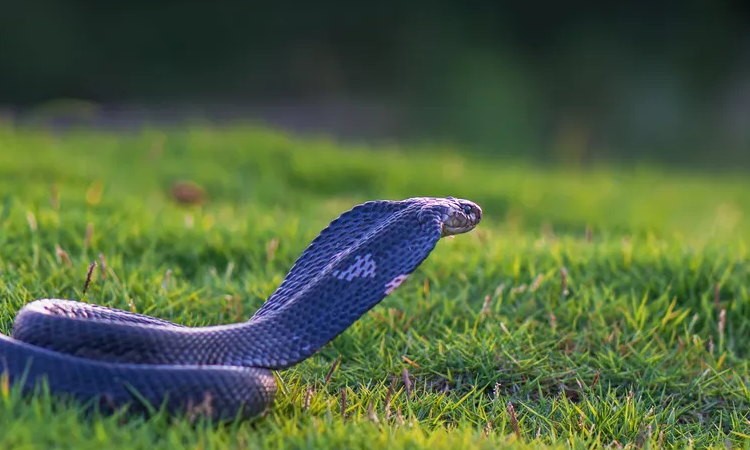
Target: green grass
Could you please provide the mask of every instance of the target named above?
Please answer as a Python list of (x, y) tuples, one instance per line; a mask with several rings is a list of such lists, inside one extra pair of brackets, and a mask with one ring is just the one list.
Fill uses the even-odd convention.
[[(274, 290), (300, 252), (331, 219), (357, 203), (371, 199), (453, 195), (475, 200), (485, 209), (485, 219), (474, 232), (443, 241), (409, 281), (314, 357), (279, 375), (281, 389), (273, 410), (265, 417), (227, 427), (196, 425), (164, 418), (84, 417), (77, 407), (42, 395), (32, 399), (19, 398), (17, 390), (0, 386), (0, 448), (150, 449), (271, 448), (496, 448), (502, 444), (517, 448), (665, 447), (750, 446), (750, 353), (746, 338), (750, 333), (750, 255), (750, 179), (741, 175), (714, 176), (666, 172), (651, 168), (538, 168), (512, 161), (477, 159), (452, 148), (378, 148), (343, 146), (323, 140), (296, 140), (276, 132), (238, 127), (220, 130), (197, 126), (173, 131), (148, 130), (132, 135), (84, 132), (63, 134), (1, 128), (0, 138), (0, 331), (8, 334), (17, 310), (36, 297), (76, 299), (141, 312), (196, 326), (246, 320)], [(205, 187), (209, 200), (201, 206), (179, 206), (168, 195), (172, 181), (189, 178)], [(89, 263), (99, 261), (87, 294), (81, 293)], [(341, 362), (324, 382), (338, 357)]]

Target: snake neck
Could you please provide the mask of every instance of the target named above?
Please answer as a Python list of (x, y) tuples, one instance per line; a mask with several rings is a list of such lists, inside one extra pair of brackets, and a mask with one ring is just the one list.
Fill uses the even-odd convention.
[(389, 202), (383, 205), (372, 205), (372, 209), (362, 208), (368, 214), (352, 214), (343, 220), (335, 221), (315, 239), (300, 257), (278, 289), (248, 322), (237, 326), (230, 339), (243, 341), (244, 345), (232, 345), (228, 356), (231, 363), (273, 369), (287, 368), (311, 356), (340, 334), (388, 295), (410, 275), (432, 251), (441, 236), (442, 229), (438, 216), (428, 220), (418, 214), (421, 205), (401, 204)]

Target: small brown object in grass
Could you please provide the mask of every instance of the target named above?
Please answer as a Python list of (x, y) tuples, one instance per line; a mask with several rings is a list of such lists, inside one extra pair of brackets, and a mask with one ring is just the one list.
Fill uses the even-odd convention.
[(89, 287), (92, 277), (93, 271), (97, 264), (94, 260), (89, 266), (88, 268), (86, 277), (82, 293), (83, 294), (85, 295)]
[(197, 184), (191, 181), (186, 181), (177, 181), (173, 183), (171, 193), (174, 200), (178, 203), (188, 205), (193, 205), (202, 204), (206, 198), (205, 190)]
[(327, 375), (324, 382), (324, 386), (326, 386), (330, 380), (334, 372), (338, 366), (341, 361), (343, 355), (339, 355), (337, 359), (334, 362)]
[(512, 427), (517, 438), (520, 439), (522, 438), (518, 421), (514, 407), (512, 403), (508, 402), (506, 406), (506, 409), (510, 417)]
[(340, 402), (340, 413), (342, 420), (346, 420), (346, 407), (347, 403), (346, 398), (346, 391), (343, 387), (340, 390), (341, 401)]

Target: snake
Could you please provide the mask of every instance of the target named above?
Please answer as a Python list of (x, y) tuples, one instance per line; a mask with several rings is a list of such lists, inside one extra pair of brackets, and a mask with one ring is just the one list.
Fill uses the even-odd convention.
[(290, 368), (316, 353), (402, 284), (432, 252), (441, 238), (469, 232), (479, 224), (483, 210), (473, 201), (451, 197), (417, 197), (400, 200), (372, 200), (356, 205), (335, 218), (308, 244), (279, 285), (247, 321), (198, 327), (191, 327), (155, 317), (80, 301), (50, 298), (32, 300), (18, 311), (9, 336), (0, 333), (0, 372), (7, 386), (18, 386), (22, 394), (39, 393), (40, 386), (55, 397), (67, 398), (101, 412), (166, 410), (168, 415), (195, 414), (216, 421), (242, 420), (267, 413), (276, 399), (277, 383), (274, 372)]

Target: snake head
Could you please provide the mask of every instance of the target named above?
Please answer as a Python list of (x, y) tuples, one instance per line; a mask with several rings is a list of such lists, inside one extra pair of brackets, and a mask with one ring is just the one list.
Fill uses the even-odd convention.
[(482, 210), (476, 203), (463, 199), (458, 199), (451, 197), (436, 199), (431, 199), (423, 209), (424, 216), (436, 216), (440, 223), (441, 227), (441, 237), (451, 236), (468, 232), (475, 228), (482, 219)]

